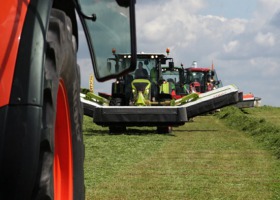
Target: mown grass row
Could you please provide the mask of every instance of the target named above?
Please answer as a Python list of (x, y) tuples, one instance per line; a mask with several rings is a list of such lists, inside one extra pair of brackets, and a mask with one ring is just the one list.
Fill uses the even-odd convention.
[(206, 199), (227, 199), (231, 200), (242, 199), (250, 200), (263, 199), (280, 199), (280, 181), (279, 161), (275, 158), (244, 132), (229, 128), (220, 120), (211, 115), (196, 117), (193, 122), (187, 123), (183, 126), (175, 127), (173, 133), (169, 135), (157, 134), (154, 127), (132, 127), (125, 133), (118, 135), (108, 135), (108, 128), (98, 126), (93, 123), (91, 118), (85, 117), (83, 129), (86, 154), (85, 161), (85, 173), (86, 199), (90, 200), (95, 199), (105, 200), (118, 199), (128, 200), (149, 199), (175, 200), (180, 199), (191, 199), (195, 200)]
[[(233, 106), (222, 108), (221, 112), (216, 113), (215, 116), (216, 116), (223, 121), (230, 127), (237, 130), (246, 132), (254, 137), (258, 141), (267, 148), (270, 149), (277, 158), (280, 159), (280, 126), (276, 123), (280, 117), (280, 109), (267, 106), (256, 108), (240, 109)], [(266, 117), (268, 114), (258, 115), (256, 113), (273, 113), (273, 116)]]

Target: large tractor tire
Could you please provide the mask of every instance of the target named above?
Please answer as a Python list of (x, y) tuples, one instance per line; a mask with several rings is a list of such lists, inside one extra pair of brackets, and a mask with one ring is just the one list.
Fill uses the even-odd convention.
[(77, 63), (77, 51), (75, 38), (72, 34), (72, 25), (70, 20), (65, 13), (59, 10), (52, 9), (47, 36), (46, 58), (44, 70), (44, 94), (41, 141), (40, 146), (40, 157), (36, 184), (33, 193), (32, 199), (49, 199), (60, 200), (65, 199), (70, 200), (74, 199), (81, 200), (85, 198), (84, 175), (83, 167), (84, 157), (84, 148), (82, 132), (82, 105), (80, 101), (80, 72)]

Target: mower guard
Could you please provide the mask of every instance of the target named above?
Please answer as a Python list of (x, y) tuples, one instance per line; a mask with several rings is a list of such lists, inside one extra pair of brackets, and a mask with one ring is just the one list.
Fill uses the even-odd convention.
[(186, 109), (182, 107), (168, 106), (115, 106), (113, 107), (107, 107), (95, 108), (94, 117), (93, 115), (94, 121), (97, 125), (108, 126), (114, 125), (133, 126), (177, 126), (182, 125), (188, 120), (187, 115)]
[(204, 93), (199, 94), (199, 99), (193, 102), (186, 104), (187, 114), (188, 112), (188, 117), (190, 118), (216, 110), (226, 106), (233, 105), (239, 102), (239, 95), (238, 88), (234, 85), (228, 85), (230, 86), (226, 86)]
[(102, 106), (94, 102), (89, 101), (82, 98), (81, 99), (84, 106), (84, 114), (93, 117), (93, 121), (98, 125), (105, 126), (121, 125), (126, 126), (179, 126), (184, 124), (188, 119), (211, 111), (230, 105), (235, 104), (239, 101), (238, 92), (238, 88), (232, 84), (228, 86), (222, 87), (205, 93), (199, 94), (199, 98), (197, 100), (178, 106)]
[(261, 98), (257, 97), (256, 97), (252, 94), (251, 93), (243, 94), (243, 92), (240, 92), (239, 95), (240, 100), (236, 105), (236, 107), (241, 108), (246, 108), (259, 107), (261, 103)]

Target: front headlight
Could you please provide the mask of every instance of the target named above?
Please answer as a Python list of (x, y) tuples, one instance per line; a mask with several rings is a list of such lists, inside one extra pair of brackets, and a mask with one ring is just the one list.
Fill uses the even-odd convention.
[(149, 89), (147, 89), (149, 88), (145, 89), (145, 95), (148, 95), (149, 93)]

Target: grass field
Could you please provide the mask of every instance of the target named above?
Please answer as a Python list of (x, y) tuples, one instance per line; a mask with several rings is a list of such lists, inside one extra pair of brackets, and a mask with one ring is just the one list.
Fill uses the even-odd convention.
[[(234, 109), (225, 110), (215, 116), (202, 116), (194, 118), (194, 122), (187, 123), (183, 126), (175, 128), (172, 135), (162, 135), (156, 134), (155, 128), (130, 128), (126, 134), (116, 135), (108, 135), (108, 129), (94, 125), (91, 118), (85, 117), (84, 122), (84, 139), (86, 151), (85, 169), (86, 199), (125, 199), (129, 200), (138, 199), (252, 199), (280, 199), (280, 160), (276, 158), (275, 149), (268, 148), (257, 136), (256, 140), (247, 127), (236, 128), (239, 122), (231, 123), (236, 114), (238, 119), (245, 115), (249, 119), (250, 123), (259, 122), (265, 126), (266, 131), (271, 124), (278, 122), (279, 111), (269, 108), (260, 108), (249, 110), (244, 110), (240, 113)], [(266, 113), (268, 117), (264, 117), (262, 113)], [(272, 130), (278, 130), (276, 126)]]
[(280, 126), (278, 122), (280, 122), (280, 109), (266, 106), (258, 108), (252, 109), (238, 109), (234, 107), (228, 107), (223, 109), (222, 112), (217, 113), (216, 116), (220, 119), (226, 124), (233, 129), (241, 131), (246, 133), (250, 135), (261, 144), (265, 146), (268, 150), (269, 148), (277, 158), (280, 159)]

